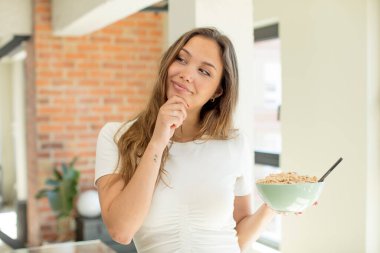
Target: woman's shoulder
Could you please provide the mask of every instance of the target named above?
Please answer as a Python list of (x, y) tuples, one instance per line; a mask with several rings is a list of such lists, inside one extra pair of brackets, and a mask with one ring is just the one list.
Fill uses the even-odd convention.
[(129, 128), (133, 123), (135, 121), (129, 121), (125, 122), (107, 122), (101, 129), (99, 135), (103, 136), (112, 137), (116, 137), (116, 139), (120, 138), (120, 136), (124, 134)]
[(111, 132), (116, 130), (120, 128), (123, 123), (121, 122), (108, 122), (104, 124), (100, 131), (103, 132)]
[(206, 141), (210, 140), (219, 142), (220, 141), (224, 143), (237, 144), (244, 142), (246, 142), (247, 138), (247, 136), (242, 130), (238, 129), (230, 129), (227, 136), (218, 137), (214, 137), (206, 134), (202, 136), (199, 140), (202, 144), (203, 142), (201, 141)]
[(118, 130), (119, 130), (123, 123), (121, 122), (106, 122), (108, 123), (104, 124), (100, 131), (99, 135), (108, 136), (114, 136)]
[(239, 147), (243, 147), (249, 145), (250, 142), (249, 139), (248, 135), (242, 130), (240, 129), (232, 129), (230, 135), (230, 141), (235, 145)]
[(233, 140), (237, 141), (235, 140), (240, 140), (246, 138), (246, 134), (240, 129), (236, 128), (229, 130), (229, 139)]

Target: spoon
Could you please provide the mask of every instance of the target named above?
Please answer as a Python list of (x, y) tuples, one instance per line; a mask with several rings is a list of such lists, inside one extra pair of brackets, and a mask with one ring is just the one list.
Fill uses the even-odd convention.
[(339, 158), (331, 168), (317, 181), (319, 182), (323, 182), (324, 180), (331, 172), (343, 159), (344, 158)]

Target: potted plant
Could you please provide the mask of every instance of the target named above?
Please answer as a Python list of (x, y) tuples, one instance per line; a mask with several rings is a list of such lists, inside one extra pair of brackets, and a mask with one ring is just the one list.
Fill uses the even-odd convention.
[(57, 241), (63, 241), (72, 240), (74, 237), (74, 229), (72, 224), (75, 224), (73, 219), (74, 201), (77, 194), (77, 189), (80, 173), (74, 166), (77, 159), (76, 157), (68, 164), (62, 162), (60, 171), (57, 167), (53, 167), (53, 178), (46, 179), (45, 184), (48, 188), (41, 189), (36, 195), (36, 199), (47, 197), (51, 208), (54, 212), (57, 218), (57, 234), (58, 236)]

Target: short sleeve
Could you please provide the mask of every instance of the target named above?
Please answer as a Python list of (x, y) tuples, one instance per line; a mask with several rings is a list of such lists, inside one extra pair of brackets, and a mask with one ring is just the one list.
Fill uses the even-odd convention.
[(108, 123), (100, 130), (97, 141), (96, 149), (95, 172), (95, 179), (94, 184), (101, 177), (105, 175), (114, 173), (117, 165), (118, 159), (118, 150), (117, 145), (114, 140), (114, 137), (118, 130), (121, 126), (121, 123), (114, 122)]
[(241, 172), (240, 176), (236, 180), (234, 192), (235, 196), (242, 196), (249, 195), (252, 191), (252, 182), (253, 164), (254, 166), (253, 157), (253, 151), (250, 147), (246, 136), (242, 134), (238, 134), (240, 135), (236, 138), (239, 138), (237, 151), (238, 149), (239, 151), (238, 155), (239, 159), (238, 163), (238, 168)]

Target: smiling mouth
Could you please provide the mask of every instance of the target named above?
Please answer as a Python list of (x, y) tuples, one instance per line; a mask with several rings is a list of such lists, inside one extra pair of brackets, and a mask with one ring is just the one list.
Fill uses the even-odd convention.
[(172, 83), (175, 89), (180, 92), (185, 92), (191, 94), (193, 93), (184, 86), (174, 81), (172, 81)]

